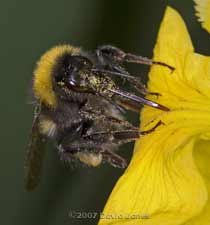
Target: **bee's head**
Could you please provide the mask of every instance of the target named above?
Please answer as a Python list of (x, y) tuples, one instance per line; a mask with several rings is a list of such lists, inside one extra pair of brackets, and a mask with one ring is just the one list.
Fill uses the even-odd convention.
[(68, 95), (72, 97), (73, 93), (89, 93), (95, 95), (107, 95), (107, 86), (114, 86), (114, 83), (111, 78), (106, 76), (100, 72), (95, 72), (95, 64), (90, 60), (88, 55), (83, 53), (76, 55), (72, 55), (67, 53), (60, 57), (57, 64), (54, 69), (53, 76), (54, 88), (60, 93), (68, 98)]
[(95, 67), (87, 55), (88, 54), (83, 54), (80, 49), (66, 45), (62, 45), (53, 48), (43, 55), (38, 63), (37, 67), (34, 74), (34, 81), (33, 88), (35, 95), (39, 100), (52, 107), (55, 107), (59, 96), (66, 97), (71, 97), (73, 92), (99, 94), (106, 94), (106, 89), (109, 85), (113, 86), (114, 84), (110, 78), (103, 76), (98, 73), (93, 73), (92, 70)]
[(55, 68), (58, 63), (60, 58), (65, 54), (75, 55), (80, 53), (81, 49), (73, 47), (69, 45), (60, 45), (55, 47), (54, 47), (45, 53), (40, 59), (37, 64), (37, 66), (34, 72), (33, 89), (35, 96), (39, 101), (43, 102), (47, 105), (54, 108), (57, 104), (57, 96), (54, 90), (54, 79), (55, 81), (54, 72)]
[(83, 92), (90, 92), (90, 88), (88, 88), (88, 84), (87, 82), (89, 75), (90, 77), (91, 70), (93, 66), (92, 62), (86, 57), (79, 54), (80, 55), (73, 55), (69, 53), (64, 53), (58, 60), (55, 66), (52, 74), (53, 78), (53, 84), (55, 89), (59, 91), (62, 90), (67, 93), (70, 91)]

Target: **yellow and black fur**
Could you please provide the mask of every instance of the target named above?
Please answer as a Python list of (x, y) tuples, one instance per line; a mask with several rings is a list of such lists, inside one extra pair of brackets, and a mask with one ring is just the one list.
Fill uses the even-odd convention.
[(43, 150), (46, 140), (54, 140), (59, 154), (60, 158), (66, 161), (78, 160), (90, 166), (98, 166), (103, 162), (107, 162), (116, 167), (124, 168), (127, 162), (121, 157), (113, 152), (119, 145), (137, 139), (140, 134), (137, 128), (123, 118), (122, 113), (123, 109), (130, 109), (138, 112), (140, 103), (149, 105), (164, 110), (168, 110), (164, 106), (127, 92), (119, 88), (114, 81), (114, 77), (120, 77), (127, 81), (137, 90), (144, 95), (147, 91), (136, 77), (130, 76), (123, 66), (123, 62), (132, 62), (148, 64), (154, 63), (159, 64), (164, 64), (130, 54), (127, 54), (115, 47), (111, 46), (102, 46), (92, 53), (85, 52), (78, 48), (67, 45), (61, 45), (53, 48), (43, 55), (38, 63), (34, 73), (33, 84), (33, 90), (37, 103), (35, 109), (35, 114), (32, 127), (32, 131), (26, 163), (27, 170), (26, 179), (26, 188), (29, 190), (33, 189), (38, 183), (41, 172), (41, 167), (43, 154)]

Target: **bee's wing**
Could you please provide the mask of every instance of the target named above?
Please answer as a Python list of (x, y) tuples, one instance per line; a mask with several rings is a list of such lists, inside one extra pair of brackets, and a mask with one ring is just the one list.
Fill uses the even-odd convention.
[(26, 156), (25, 165), (26, 172), (25, 179), (25, 188), (28, 190), (33, 190), (38, 184), (40, 180), (41, 174), (42, 164), (46, 139), (45, 139), (39, 131), (39, 126), (38, 128), (39, 123), (39, 119), (40, 115), (41, 105), (37, 105), (35, 109), (34, 119), (33, 121), (30, 138), (27, 152)]

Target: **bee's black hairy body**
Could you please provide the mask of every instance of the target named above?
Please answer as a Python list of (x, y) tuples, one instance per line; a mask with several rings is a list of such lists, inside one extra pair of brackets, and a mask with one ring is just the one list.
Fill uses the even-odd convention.
[[(56, 140), (59, 151), (61, 155), (61, 158), (67, 161), (72, 160), (72, 156), (79, 152), (84, 152), (86, 153), (91, 152), (95, 154), (102, 154), (107, 151), (115, 150), (118, 145), (134, 140), (139, 137), (139, 131), (134, 126), (124, 119), (124, 117), (120, 111), (113, 105), (106, 100), (101, 98), (100, 96), (96, 96), (89, 94), (83, 94), (78, 93), (79, 96), (75, 97), (75, 95), (67, 100), (61, 97), (57, 106), (54, 110), (43, 104), (40, 114), (40, 119), (44, 118), (52, 121), (57, 126), (53, 133), (45, 134), (49, 138)], [(112, 132), (124, 132), (125, 130), (134, 132), (131, 137), (127, 137), (127, 134), (118, 137)], [(126, 162), (122, 159), (117, 162), (109, 162), (116, 167), (125, 167)]]
[[(77, 160), (91, 166), (98, 166), (103, 162), (107, 162), (113, 166), (122, 168), (126, 167), (126, 161), (122, 157), (115, 153), (119, 145), (136, 140), (140, 134), (138, 127), (133, 126), (130, 122), (125, 119), (124, 114), (125, 110), (139, 111), (141, 103), (163, 110), (168, 110), (167, 108), (155, 102), (148, 100), (144, 97), (148, 92), (138, 77), (130, 75), (124, 66), (124, 62), (130, 62), (150, 65), (153, 63), (166, 65), (164, 63), (158, 62), (154, 62), (149, 59), (127, 53), (113, 46), (106, 45), (98, 48), (92, 53), (83, 51), (80, 49), (69, 46), (60, 47), (56, 47), (48, 52), (41, 58), (34, 76), (34, 91), (37, 102), (36, 111), (33, 122), (31, 138), (29, 145), (29, 150), (26, 161), (28, 170), (26, 176), (26, 187), (29, 191), (34, 188), (38, 182), (41, 170), (41, 163), (43, 152), (42, 148), (47, 140), (53, 140), (56, 144), (57, 149), (61, 159), (71, 163), (72, 160)], [(115, 77), (121, 78), (133, 87), (141, 96), (138, 96), (125, 90), (115, 82)]]

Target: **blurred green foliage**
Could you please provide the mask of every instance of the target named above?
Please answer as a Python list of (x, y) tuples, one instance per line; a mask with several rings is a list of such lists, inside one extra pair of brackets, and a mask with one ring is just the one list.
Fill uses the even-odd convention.
[[(88, 212), (98, 212), (102, 211), (107, 198), (118, 178), (123, 171), (103, 164), (99, 169), (82, 168), (66, 169), (58, 158), (56, 150), (52, 145), (48, 146), (41, 183), (37, 190), (28, 194), (24, 189), (23, 181), (24, 175), (24, 159), (32, 118), (32, 108), (30, 104), (30, 85), (35, 64), (41, 54), (53, 46), (60, 43), (68, 43), (88, 49), (92, 49), (101, 44), (113, 44), (127, 51), (150, 57), (152, 57), (152, 52), (161, 19), (165, 8), (168, 4), (176, 8), (182, 15), (187, 23), (196, 50), (204, 54), (210, 55), (210, 37), (208, 33), (202, 30), (194, 15), (193, 1), (189, 0), (155, 0), (137, 0), (129, 1), (93, 0), (86, 1), (78, 0), (62, 0), (58, 1), (46, 0), (29, 1), (25, 0), (10, 0), (0, 2), (1, 49), (0, 53), (1, 63), (1, 96), (1, 165), (0, 174), (1, 178), (0, 191), (0, 223), (6, 225), (12, 224), (17, 225), (55, 225), (66, 224), (70, 225), (85, 224), (96, 224), (98, 217), (94, 220), (85, 220), (69, 218), (68, 213), (72, 210)], [(132, 143), (121, 148), (121, 154), (130, 159), (132, 152)], [(138, 72), (145, 80), (148, 69), (143, 66), (138, 66)], [(137, 125), (139, 115), (129, 114), (130, 119)]]

